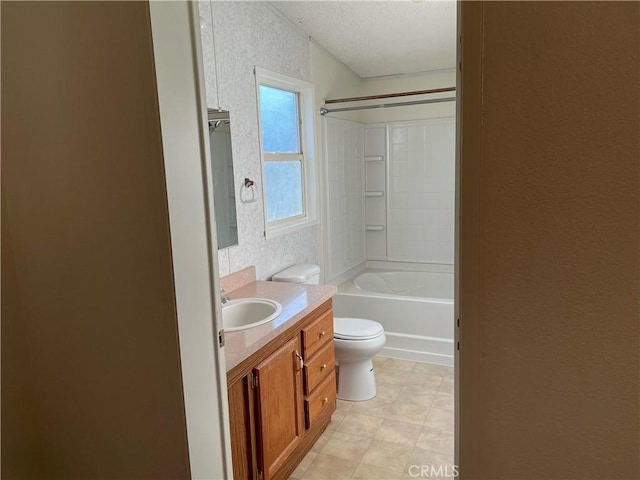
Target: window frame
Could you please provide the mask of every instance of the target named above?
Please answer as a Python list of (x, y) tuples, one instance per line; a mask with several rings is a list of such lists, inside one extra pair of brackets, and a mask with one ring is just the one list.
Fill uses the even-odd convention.
[[(263, 210), (264, 226), (264, 235), (267, 239), (302, 229), (317, 224), (316, 173), (316, 167), (314, 155), (314, 143), (313, 88), (312, 83), (270, 71), (256, 66), (254, 67), (260, 154), (261, 160)], [(263, 139), (262, 116), (260, 106), (260, 85), (291, 92), (297, 94), (298, 114), (298, 136), (300, 153), (265, 153), (263, 149)], [(267, 208), (267, 190), (265, 170), (266, 162), (299, 161), (301, 166), (302, 214), (271, 221), (268, 221)]]

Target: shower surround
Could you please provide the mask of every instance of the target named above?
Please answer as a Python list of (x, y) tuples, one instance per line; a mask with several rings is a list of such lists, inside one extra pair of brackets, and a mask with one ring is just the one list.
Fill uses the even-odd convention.
[(327, 229), (326, 236), (327, 280), (334, 280), (355, 267), (368, 261), (421, 263), (427, 270), (429, 264), (450, 266), (452, 272), (454, 257), (455, 152), (455, 120), (452, 116), (412, 121), (365, 125), (359, 123), (331, 118), (326, 118), (326, 163), (327, 193), (326, 208)]
[[(383, 355), (450, 365), (453, 360), (453, 287), (455, 192), (455, 117), (447, 117), (365, 125), (328, 117), (326, 121), (326, 172), (328, 197), (325, 204), (327, 224), (325, 249), (327, 281), (341, 286), (335, 301), (336, 315), (370, 317), (383, 324), (390, 343)], [(411, 294), (412, 288), (402, 292), (380, 292), (357, 284), (365, 267), (393, 271), (393, 275), (374, 278), (403, 278), (410, 282), (416, 279), (438, 278), (438, 281), (419, 281), (420, 295)], [(447, 294), (443, 296), (428, 286), (447, 284)], [(403, 275), (403, 271), (434, 273)]]

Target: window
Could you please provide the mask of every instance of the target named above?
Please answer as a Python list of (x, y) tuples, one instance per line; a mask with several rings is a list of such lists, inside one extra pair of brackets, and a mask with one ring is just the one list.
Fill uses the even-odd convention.
[(267, 238), (310, 226), (316, 222), (315, 203), (315, 166), (313, 160), (313, 140), (312, 87), (309, 83), (256, 68), (256, 82), (259, 116), (263, 179), (263, 186), (265, 221), (265, 234)]

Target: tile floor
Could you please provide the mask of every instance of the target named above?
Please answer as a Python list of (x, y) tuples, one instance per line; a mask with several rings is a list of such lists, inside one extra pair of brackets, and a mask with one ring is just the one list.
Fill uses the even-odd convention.
[(450, 473), (453, 463), (453, 408), (453, 367), (441, 366), (375, 356), (374, 364), (377, 386), (377, 396), (369, 401), (359, 402), (338, 401), (337, 408), (327, 429), (290, 477), (297, 480), (383, 479), (396, 480), (416, 478), (416, 467), (408, 468), (413, 465), (449, 466)]

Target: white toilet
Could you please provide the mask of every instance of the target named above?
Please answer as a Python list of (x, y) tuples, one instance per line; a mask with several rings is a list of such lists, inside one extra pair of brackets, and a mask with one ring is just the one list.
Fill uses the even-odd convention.
[[(334, 317), (334, 339), (336, 362), (339, 366), (337, 396), (340, 400), (361, 401), (373, 398), (376, 394), (376, 387), (372, 361), (372, 357), (382, 350), (386, 340), (383, 327), (377, 322), (368, 319), (354, 318)], [(320, 269), (318, 265), (310, 264), (300, 264), (292, 266), (273, 276), (272, 281), (296, 283), (319, 284)]]

